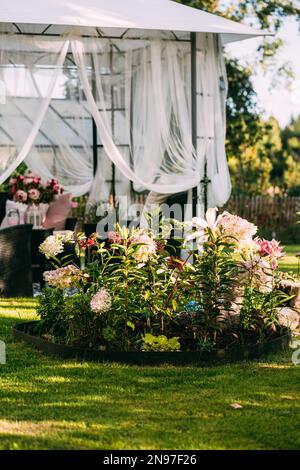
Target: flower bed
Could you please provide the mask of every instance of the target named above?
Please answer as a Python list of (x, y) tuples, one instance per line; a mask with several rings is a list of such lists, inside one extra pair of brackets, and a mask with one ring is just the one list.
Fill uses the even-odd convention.
[[(92, 350), (102, 353), (124, 352), (133, 353), (186, 353), (198, 355), (209, 354), (216, 357), (239, 348), (246, 351), (253, 346), (258, 347), (288, 334), (288, 327), (280, 323), (279, 308), (290, 302), (290, 296), (280, 289), (283, 274), (278, 271), (278, 261), (283, 251), (276, 240), (268, 241), (255, 238), (257, 228), (248, 221), (224, 212), (217, 218), (215, 209), (209, 209), (205, 219), (194, 218), (189, 225), (190, 233), (183, 242), (185, 255), (184, 259), (174, 256), (168, 242), (157, 238), (153, 232), (117, 227), (115, 232), (110, 232), (106, 241), (99, 240), (96, 233), (86, 238), (84, 234), (59, 235), (50, 237), (39, 248), (53, 264), (55, 269), (44, 274), (48, 287), (43, 290), (38, 303), (39, 322), (35, 326), (34, 333), (49, 344), (54, 343), (64, 344), (76, 349)], [(65, 254), (66, 246), (72, 244), (74, 253)], [(162, 226), (160, 232), (165, 233)]]
[(55, 343), (47, 340), (36, 334), (39, 328), (39, 322), (25, 322), (14, 325), (13, 334), (15, 340), (24, 342), (37, 348), (44, 353), (64, 359), (86, 360), (98, 362), (115, 362), (131, 364), (146, 365), (173, 364), (171, 365), (195, 365), (202, 366), (213, 365), (221, 363), (230, 363), (257, 358), (263, 355), (274, 353), (287, 349), (291, 339), (291, 335), (287, 334), (267, 342), (245, 346), (235, 346), (228, 349), (220, 349), (210, 352), (205, 351), (161, 352), (153, 352), (151, 351), (142, 353), (134, 351), (101, 351), (88, 348), (80, 348), (64, 344)]

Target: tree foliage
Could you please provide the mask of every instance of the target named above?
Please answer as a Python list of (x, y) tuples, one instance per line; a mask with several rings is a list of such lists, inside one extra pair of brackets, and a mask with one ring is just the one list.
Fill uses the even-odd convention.
[[(252, 63), (246, 66), (240, 64), (237, 60), (230, 57), (226, 57), (229, 91), (227, 103), (227, 138), (226, 145), (234, 192), (253, 194), (265, 192), (273, 185), (283, 191), (300, 185), (299, 165), (300, 155), (299, 143), (300, 125), (300, 117), (296, 124), (292, 123), (282, 133), (277, 122), (273, 117), (266, 122), (261, 117), (261, 112), (257, 103), (257, 97), (252, 81), (253, 67), (260, 65), (272, 71), (277, 81), (280, 74), (291, 77), (292, 73), (288, 65), (275, 59), (277, 53), (283, 44), (281, 39), (272, 38), (262, 39)], [(224, 16), (229, 19), (237, 21), (242, 21), (253, 26), (273, 32), (277, 32), (287, 17), (294, 17), (300, 22), (300, 2), (284, 0), (248, 0), (223, 2), (219, 0), (175, 0), (180, 3)]]

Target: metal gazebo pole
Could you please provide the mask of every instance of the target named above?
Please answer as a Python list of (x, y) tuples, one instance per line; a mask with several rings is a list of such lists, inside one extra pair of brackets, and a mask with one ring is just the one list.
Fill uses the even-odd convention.
[[(197, 151), (197, 34), (193, 31), (190, 36), (191, 42), (191, 108), (192, 130), (192, 141), (195, 151)], [(192, 189), (192, 214), (194, 218), (197, 214), (198, 190), (197, 186)]]
[(97, 138), (97, 127), (95, 123), (94, 119), (92, 119), (92, 126), (93, 144), (93, 175), (95, 176), (97, 171), (98, 161), (98, 157)]
[[(93, 175), (95, 176), (97, 171), (98, 161), (98, 133), (96, 124), (94, 118), (92, 118), (92, 137), (93, 143), (92, 141), (93, 157)], [(93, 60), (92, 62), (92, 68), (93, 66), (92, 75), (92, 91), (95, 102), (97, 102), (96, 93), (96, 89), (95, 70), (93, 64)]]
[[(198, 94), (197, 87), (197, 33), (193, 32), (191, 34), (191, 103), (192, 125), (192, 140), (195, 151), (197, 152), (197, 143), (198, 139), (197, 124), (197, 98)], [(206, 157), (205, 155), (204, 172), (203, 177), (201, 181), (202, 191), (202, 200), (204, 208), (204, 213), (206, 213), (208, 206), (208, 186), (210, 182), (207, 176), (207, 164)], [(198, 193), (198, 188), (194, 186), (192, 195), (193, 207), (192, 209), (193, 217), (197, 215), (197, 204), (199, 200), (200, 196)]]

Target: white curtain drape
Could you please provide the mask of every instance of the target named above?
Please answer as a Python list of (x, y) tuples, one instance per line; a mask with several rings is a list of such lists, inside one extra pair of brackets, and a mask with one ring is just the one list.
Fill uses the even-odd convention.
[[(0, 78), (6, 87), (6, 103), (0, 106), (0, 135), (2, 148), (0, 154), (0, 183), (4, 181), (24, 159), (31, 169), (45, 178), (56, 177), (74, 196), (89, 192), (94, 200), (106, 199), (111, 190), (111, 164), (115, 166), (115, 182), (118, 194), (130, 197), (132, 193), (131, 182), (135, 191), (149, 190), (152, 195), (166, 195), (186, 191), (199, 185), (204, 173), (204, 164), (206, 160), (209, 180), (209, 205), (223, 205), (230, 193), (230, 182), (224, 146), (225, 122), (226, 74), (221, 50), (216, 35), (198, 33), (197, 45), (198, 146), (195, 150), (192, 143), (190, 43), (171, 41), (154, 36), (146, 40), (112, 40), (101, 38), (60, 38), (55, 40), (2, 36), (0, 46)], [(97, 175), (93, 179), (91, 115), (97, 125), (100, 146)]]
[[(31, 41), (8, 36), (1, 36), (0, 63), (0, 79), (5, 85), (5, 102), (1, 105), (0, 128), (3, 135), (2, 139), (7, 151), (5, 158), (1, 158), (1, 167), (0, 184), (6, 180), (10, 175), (26, 157), (29, 153), (37, 136), (48, 109), (62, 67), (65, 60), (69, 45), (69, 41), (34, 41), (34, 50)], [(32, 72), (39, 55), (43, 53), (47, 55), (48, 68), (46, 74), (43, 78), (43, 89), (32, 91), (35, 87), (32, 80)], [(31, 103), (25, 112), (21, 102), (20, 98)]]
[(231, 189), (231, 184), (225, 150), (226, 115), (227, 80), (225, 63), (220, 44), (220, 40), (217, 35), (203, 34), (197, 35), (197, 129), (197, 144), (198, 152), (204, 144), (206, 149), (207, 175), (209, 181), (208, 190), (208, 207), (220, 207), (224, 205), (230, 197)]
[[(192, 145), (190, 113), (188, 111), (188, 102), (177, 51), (173, 43), (160, 40), (152, 40), (147, 42), (133, 51), (126, 48), (125, 52), (128, 69), (123, 72), (128, 77), (124, 82), (132, 83), (133, 93), (131, 100), (134, 104), (131, 108), (134, 121), (132, 125), (133, 143), (131, 149), (131, 162), (128, 162), (120, 147), (116, 144), (108, 114), (105, 107), (105, 84), (101, 72), (100, 64), (105, 56), (109, 42), (97, 39), (70, 41), (75, 62), (78, 68), (89, 107), (97, 126), (102, 144), (106, 154), (125, 177), (134, 182), (135, 186), (166, 194), (184, 191), (198, 184), (201, 178), (201, 170), (203, 166), (204, 152), (196, 154)], [(91, 81), (88, 76), (87, 67), (90, 54), (92, 54), (96, 72), (95, 83), (98, 100), (98, 106), (93, 95)], [(119, 48), (127, 46), (128, 41), (121, 41), (116, 44)], [(133, 53), (138, 56), (136, 61), (132, 62)], [(134, 80), (134, 73), (138, 74), (137, 84)], [(124, 89), (125, 94), (129, 95), (129, 90)], [(133, 47), (134, 41), (130, 41), (130, 47)], [(141, 90), (143, 84), (145, 89)]]
[[(217, 35), (205, 34), (197, 34), (197, 82), (196, 86), (197, 100), (197, 151), (199, 170), (198, 174), (199, 178), (197, 182), (199, 202), (197, 206), (197, 215), (203, 217), (203, 188), (200, 182), (205, 172), (204, 165), (206, 161), (206, 173), (209, 183), (207, 187), (207, 197), (208, 207), (223, 206), (229, 198), (231, 193), (231, 182), (225, 150), (226, 118), (227, 77), (225, 63), (221, 48), (220, 39)], [(163, 195), (158, 191), (151, 191), (146, 201), (145, 212), (150, 211), (152, 207), (166, 201), (170, 194)], [(185, 108), (180, 106), (176, 112), (184, 119), (180, 123), (185, 135), (191, 135), (190, 119), (191, 113), (189, 109), (188, 116), (180, 111)], [(188, 200), (184, 216), (185, 220), (192, 220), (192, 189), (188, 193)], [(190, 70), (190, 64), (185, 63), (188, 72), (185, 76), (185, 87), (190, 87), (189, 74)], [(169, 79), (179, 76), (174, 66), (173, 73), (165, 76)], [(173, 90), (173, 95), (183, 88), (177, 82)], [(190, 88), (185, 92), (190, 98)], [(189, 122), (188, 128), (183, 126)], [(177, 61), (172, 61), (173, 67)], [(167, 103), (163, 104), (168, 109)]]
[(91, 150), (92, 121), (89, 113), (82, 105), (82, 91), (78, 78), (76, 66), (71, 64), (67, 55), (69, 48), (69, 39), (53, 40), (38, 40), (32, 37), (21, 38), (14, 36), (4, 36), (0, 43), (0, 78), (6, 86), (5, 103), (0, 106), (0, 128), (1, 144), (5, 146), (6, 154), (0, 161), (1, 174), (0, 181), (4, 181), (24, 159), (29, 168), (44, 179), (57, 178), (64, 188), (75, 196), (87, 193), (91, 188), (93, 176), (93, 168)]

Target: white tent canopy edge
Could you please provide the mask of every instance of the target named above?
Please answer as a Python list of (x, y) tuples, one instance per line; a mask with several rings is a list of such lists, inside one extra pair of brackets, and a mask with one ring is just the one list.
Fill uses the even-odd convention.
[(121, 36), (128, 29), (153, 30), (187, 32), (201, 32), (221, 34), (223, 44), (243, 39), (269, 34), (268, 32), (260, 31), (248, 26), (193, 8), (168, 0), (74, 0), (70, 1), (52, 0), (11, 0), (3, 3), (0, 7), (0, 23), (54, 25), (48, 30), (48, 34), (55, 25), (61, 25), (75, 27), (102, 28), (119, 28)]

